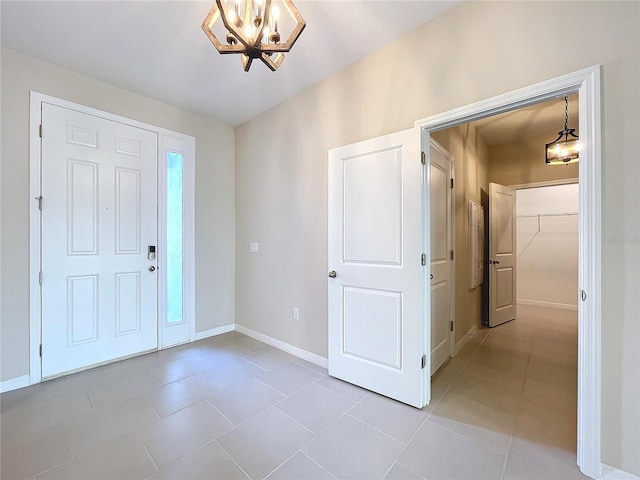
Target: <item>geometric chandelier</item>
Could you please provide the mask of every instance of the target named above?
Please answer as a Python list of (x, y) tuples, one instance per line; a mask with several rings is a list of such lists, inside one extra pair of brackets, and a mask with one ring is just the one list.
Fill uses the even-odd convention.
[[(284, 53), (289, 52), (295, 42), (305, 27), (306, 23), (291, 0), (217, 0), (202, 24), (203, 31), (221, 54), (240, 54), (244, 71), (248, 71), (254, 59), (259, 59), (274, 71), (280, 66), (284, 59)], [(285, 42), (281, 42), (280, 30), (291, 31)], [(283, 10), (289, 14), (283, 16), (279, 15)], [(225, 38), (226, 42), (221, 42), (218, 38)]]
[(565, 120), (564, 129), (559, 132), (559, 136), (553, 142), (546, 144), (546, 165), (566, 165), (571, 163), (575, 163), (579, 161), (579, 150), (580, 146), (578, 137), (575, 133), (575, 129), (568, 129), (568, 97), (565, 96)]

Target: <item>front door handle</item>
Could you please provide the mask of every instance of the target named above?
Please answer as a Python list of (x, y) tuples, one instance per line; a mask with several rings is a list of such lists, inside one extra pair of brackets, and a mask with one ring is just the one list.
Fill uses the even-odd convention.
[(500, 264), (500, 261), (495, 260), (491, 260), (490, 259), (489, 264), (493, 264), (495, 265)]
[(337, 272), (334, 270), (333, 270), (329, 272), (328, 276), (331, 278), (336, 278), (337, 276)]

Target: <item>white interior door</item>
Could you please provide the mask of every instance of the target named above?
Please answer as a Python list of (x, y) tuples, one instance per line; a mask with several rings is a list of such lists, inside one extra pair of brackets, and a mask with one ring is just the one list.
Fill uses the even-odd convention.
[(452, 166), (449, 154), (432, 141), (430, 148), (429, 182), (430, 188), (430, 243), (431, 333), (431, 375), (451, 356), (451, 342), (452, 328), (451, 319), (452, 277), (451, 268), (452, 264), (451, 255), (452, 248), (451, 231), (451, 190)]
[(64, 108), (43, 103), (42, 108), (42, 305), (42, 377), (49, 377), (157, 347), (157, 276), (155, 260), (148, 259), (148, 245), (157, 245), (157, 134), (151, 132)]
[(423, 365), (428, 366), (428, 359), (423, 360), (428, 334), (425, 330), (425, 268), (420, 264), (423, 251), (422, 212), (424, 173), (420, 160), (419, 129), (411, 129), (329, 151), (329, 271), (329, 370), (330, 375), (420, 408), (428, 402), (430, 393)]
[(514, 319), (516, 314), (516, 254), (515, 189), (490, 182), (489, 234), (490, 241), (489, 276), (490, 302), (489, 326), (492, 327)]

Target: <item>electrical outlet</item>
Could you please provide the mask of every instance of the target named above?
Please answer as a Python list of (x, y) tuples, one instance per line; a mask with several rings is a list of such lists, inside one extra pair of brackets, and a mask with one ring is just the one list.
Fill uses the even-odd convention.
[(257, 242), (251, 242), (249, 245), (249, 249), (250, 253), (258, 253), (259, 251), (259, 243)]
[(300, 316), (300, 311), (298, 307), (293, 307), (293, 319), (295, 320), (299, 320)]

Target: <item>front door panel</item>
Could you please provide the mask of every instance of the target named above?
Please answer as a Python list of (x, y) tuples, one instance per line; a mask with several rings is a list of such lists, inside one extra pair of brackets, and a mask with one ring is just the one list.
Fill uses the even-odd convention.
[(157, 264), (147, 258), (148, 245), (157, 245), (157, 135), (151, 132), (64, 108), (42, 103), (42, 200), (42, 374), (45, 378), (157, 347), (157, 272), (149, 270)]

